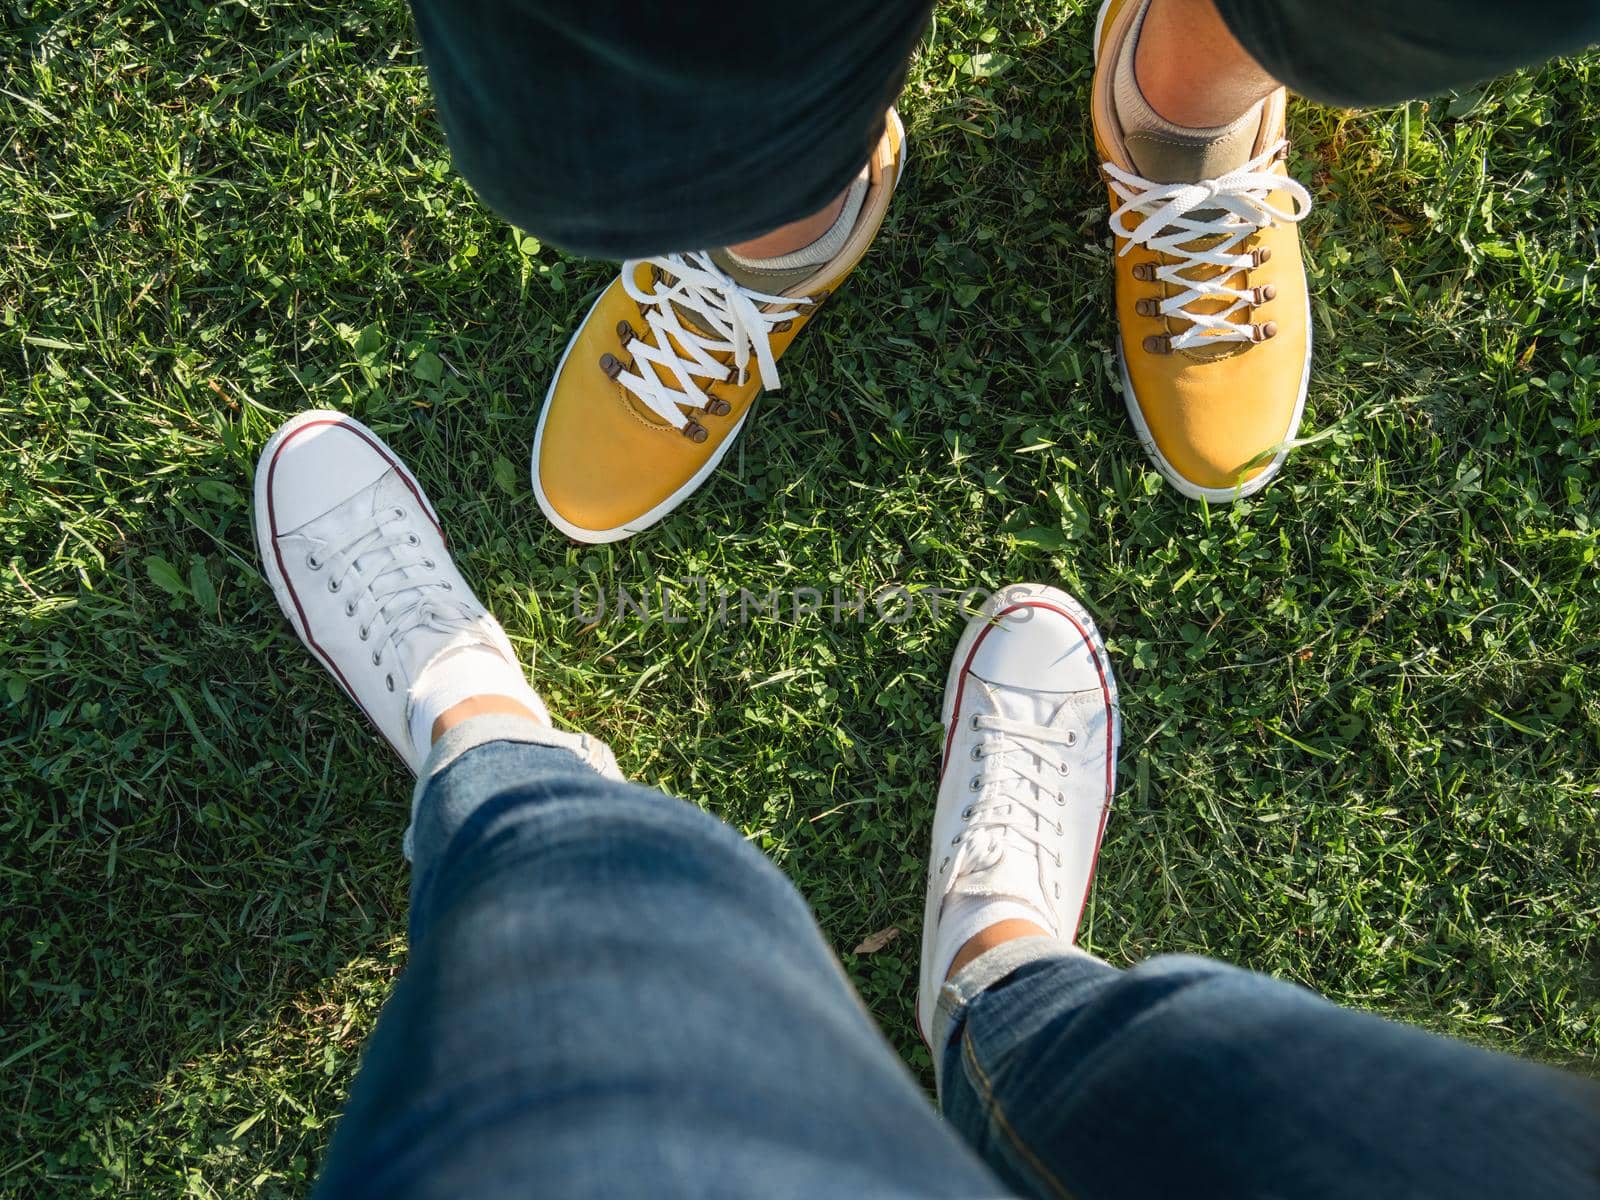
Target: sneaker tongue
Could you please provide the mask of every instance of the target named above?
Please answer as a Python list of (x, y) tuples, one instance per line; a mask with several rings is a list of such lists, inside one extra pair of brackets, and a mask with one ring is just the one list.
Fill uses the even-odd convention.
[[(500, 653), (492, 642), (477, 629), (475, 623), (464, 627), (435, 628), (429, 624), (413, 628), (399, 640), (398, 659), (413, 686), (422, 674), (450, 656), (480, 645), (488, 646)], [(459, 614), (439, 606), (428, 590), (419, 596), (420, 604), (434, 610), (442, 617), (460, 619)]]
[[(1179, 183), (1215, 178), (1246, 165), (1253, 156), (1262, 117), (1262, 105), (1258, 105), (1219, 134), (1188, 136), (1165, 132), (1137, 131), (1124, 133), (1124, 144), (1136, 170), (1153, 183)], [(1182, 272), (1187, 279), (1229, 281), (1225, 270), (1209, 266), (1193, 266)], [(1232, 302), (1224, 298), (1195, 300), (1187, 308), (1192, 313), (1220, 313)], [(1228, 342), (1212, 347), (1192, 347), (1190, 352), (1204, 355), (1233, 353), (1239, 343)], [(1204, 222), (1222, 217), (1222, 210), (1201, 207), (1186, 214), (1191, 219)], [(1207, 239), (1196, 239), (1189, 244), (1194, 249), (1207, 248), (1222, 240), (1222, 235)], [(1190, 323), (1179, 318), (1179, 329), (1187, 329)], [(1249, 318), (1241, 313), (1234, 323), (1244, 323)], [(1241, 280), (1233, 282), (1235, 286), (1244, 286)]]
[(1138, 174), (1154, 183), (1183, 183), (1215, 178), (1237, 169), (1250, 161), (1260, 126), (1260, 105), (1220, 133), (1176, 134), (1168, 130), (1124, 130), (1123, 141)]
[(374, 546), (360, 551), (350, 562), (362, 578), (370, 579), (386, 570), (395, 559), (394, 551), (388, 547), (376, 548), (379, 543), (377, 514), (395, 503), (395, 473), (392, 469), (368, 488), (364, 489), (305, 525), (302, 531), (311, 537), (327, 540), (330, 550), (342, 549), (347, 539), (345, 531), (352, 526), (371, 526), (365, 540)]
[[(973, 835), (974, 840), (967, 848), (967, 860), (958, 870), (951, 892), (994, 899), (1008, 899), (1044, 910), (1048, 908), (1036, 848), (1024, 839), (994, 828)], [(1029, 813), (1014, 810), (1013, 817), (1020, 823), (1035, 821)]]
[[(1003, 719), (1048, 729), (1067, 727), (1059, 720), (1071, 704), (1071, 698), (1060, 693), (1037, 691), (1015, 687), (996, 688), (985, 685), (985, 690), (997, 716)], [(1055, 760), (1045, 745), (1028, 740), (1008, 741), (1005, 756), (997, 760), (997, 764), (1024, 764), (1041, 773), (1055, 770)], [(1003, 786), (1002, 791), (1022, 796), (1032, 802), (1042, 799), (1038, 785), (1021, 777), (1009, 776)], [(997, 769), (1005, 773), (1006, 765), (999, 765)], [(1024, 814), (1022, 820), (1032, 820)]]
[(751, 290), (773, 295), (780, 295), (816, 274), (820, 268), (814, 264), (787, 268), (753, 268), (736, 260), (724, 249), (709, 251), (709, 256), (718, 267), (741, 285)]
[(395, 569), (392, 564), (396, 561), (393, 549), (386, 548), (366, 550), (352, 560), (352, 566), (364, 579), (375, 579)]
[[(352, 567), (363, 579), (382, 582), (386, 587), (392, 587), (402, 579), (410, 579), (416, 570), (398, 566), (394, 548), (381, 545), (382, 539), (376, 534), (376, 525), (368, 540), (374, 543), (374, 548), (362, 550), (352, 561)], [(392, 502), (390, 487), (382, 486), (373, 490), (369, 507), (370, 514), (375, 517), (382, 510), (390, 506)], [(383, 483), (387, 485), (396, 478), (392, 471)]]
[(687, 328), (709, 337), (720, 338), (721, 334), (712, 329), (701, 315), (689, 309), (675, 301), (672, 305), (678, 319)]
[[(415, 593), (403, 590), (406, 582), (418, 582), (429, 573), (419, 565), (401, 565), (394, 548), (381, 545), (381, 537), (371, 536), (374, 548), (360, 551), (350, 564), (360, 578), (376, 585), (387, 594), (381, 598), (381, 605), (390, 622), (409, 622), (413, 609), (424, 607), (446, 619), (462, 620), (454, 604), (433, 587)], [(482, 643), (494, 645), (473, 627), (436, 629), (425, 625), (413, 628), (400, 640), (395, 652), (408, 680), (414, 681), (420, 672), (441, 654), (452, 653), (456, 647)], [(353, 497), (351, 503), (362, 507), (371, 518), (396, 502), (391, 483), (398, 477), (392, 474), (366, 496)], [(334, 520), (342, 520), (342, 506), (329, 515)]]
[[(749, 269), (733, 260), (724, 248), (705, 252), (716, 266), (741, 286), (771, 295), (782, 295), (789, 288), (816, 274), (819, 268), (813, 266), (767, 272)], [(677, 317), (684, 327), (711, 338), (721, 339), (723, 335), (709, 326), (704, 317), (675, 301), (672, 306)], [(659, 425), (661, 421), (642, 406), (636, 406), (644, 417)], [(652, 368), (663, 381), (670, 384), (671, 380), (663, 368)]]
[[(771, 295), (782, 295), (788, 289), (815, 275), (819, 268), (812, 266), (767, 271), (752, 269), (734, 260), (725, 249), (707, 251), (708, 256), (717, 267), (743, 287)], [(687, 327), (711, 337), (722, 336), (708, 327), (703, 317), (674, 302), (673, 307), (680, 321)]]
[(446, 632), (429, 629), (417, 629), (402, 642), (399, 658), (413, 691), (424, 685), (423, 676), (437, 672), (458, 655), (485, 647), (493, 651), (497, 658), (501, 656), (501, 650), (474, 628)]
[(1013, 849), (1012, 853), (1000, 853), (993, 864), (985, 867), (971, 867), (963, 871), (951, 889), (951, 895), (974, 896), (990, 901), (1011, 901), (1036, 910), (1042, 914), (1050, 910), (1039, 871), (1037, 856), (1030, 854), (1019, 854)]

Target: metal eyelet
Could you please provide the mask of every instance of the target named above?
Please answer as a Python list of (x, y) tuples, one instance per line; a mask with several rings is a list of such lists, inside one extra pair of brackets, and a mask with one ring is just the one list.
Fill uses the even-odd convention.
[(938, 869), (938, 873), (941, 874), (947, 869), (950, 863), (950, 859), (947, 855), (942, 861)]
[(328, 589), (331, 593), (336, 593), (340, 591), (342, 585), (340, 581), (335, 579), (330, 578)]
[(1066, 798), (1064, 793), (1056, 793), (1056, 802), (1058, 806), (1065, 806), (1066, 802)]
[(395, 691), (395, 686), (392, 674), (387, 676), (386, 677), (386, 681), (387, 689), (391, 692)]
[(414, 534), (408, 535), (408, 544), (415, 546), (420, 545), (420, 539)]
[(354, 616), (356, 609), (356, 605), (353, 600), (345, 605), (345, 614), (348, 618)]
[(369, 637), (369, 627), (363, 625), (359, 630), (359, 639), (362, 641), (367, 641)]
[(1058, 765), (1058, 770), (1060, 775), (1064, 776), (1068, 774), (1069, 768), (1065, 762), (1060, 762)]
[(970, 819), (973, 813), (973, 807), (970, 805), (963, 809), (960, 815), (963, 820), (967, 820)]
[(435, 561), (430, 558), (425, 558), (422, 563), (426, 569), (434, 569), (436, 565)]
[(958, 834), (952, 838), (951, 842), (951, 846), (955, 846), (959, 845), (960, 841), (960, 835)]
[(405, 511), (402, 507), (396, 506), (393, 510), (395, 517), (403, 519), (406, 515)]
[(309, 552), (306, 556), (306, 564), (311, 570), (316, 571), (321, 569), (324, 563), (316, 558), (314, 552)]
[(981, 744), (979, 745), (974, 745), (970, 756), (974, 761), (979, 760), (983, 757)]
[(969, 723), (971, 728), (974, 730), (979, 730), (979, 714), (974, 713), (971, 718)]
[(453, 584), (448, 581), (443, 581), (440, 585), (445, 591), (453, 591)]
[(974, 776), (969, 783), (969, 791), (975, 792), (979, 790), (981, 786), (981, 776)]
[(1078, 738), (1076, 731), (1069, 731), (1066, 740), (1066, 745), (1071, 748), (1077, 744)]
[(375, 666), (381, 665), (381, 650), (373, 653), (371, 657), (372, 664)]

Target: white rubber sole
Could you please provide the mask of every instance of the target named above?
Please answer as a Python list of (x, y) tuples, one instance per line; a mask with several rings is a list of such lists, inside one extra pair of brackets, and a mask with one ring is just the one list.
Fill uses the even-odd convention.
[[(539, 466), (544, 431), (553, 396), (566, 362), (577, 340), (576, 331), (568, 344), (555, 371), (541, 410), (532, 451), (530, 472), (535, 497), (543, 514), (556, 528), (573, 540), (589, 544), (604, 544), (623, 540), (646, 530), (669, 515), (699, 489), (718, 467), (737, 440), (745, 424), (762, 398), (758, 395), (705, 464), (686, 482), (659, 504), (640, 516), (613, 528), (597, 530), (576, 525), (557, 512), (542, 488)], [(895, 178), (896, 189), (902, 179), (908, 158), (904, 125), (896, 110), (888, 109), (888, 119), (897, 134), (901, 150)], [(601, 291), (579, 326), (580, 331), (611, 285)]]

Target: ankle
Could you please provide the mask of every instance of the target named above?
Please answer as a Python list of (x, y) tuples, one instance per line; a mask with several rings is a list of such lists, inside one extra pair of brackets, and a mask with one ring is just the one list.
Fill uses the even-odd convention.
[(852, 184), (816, 213), (787, 224), (757, 238), (726, 247), (729, 252), (742, 258), (753, 259), (775, 258), (798, 251), (813, 244), (826, 233), (838, 219), (851, 190)]
[(436, 742), (450, 729), (476, 717), (490, 715), (505, 715), (524, 718), (540, 726), (548, 726), (549, 722), (540, 714), (514, 698), (496, 695), (473, 696), (453, 705), (438, 716), (431, 728), (431, 741)]
[(1149, 0), (1134, 49), (1134, 75), (1148, 105), (1165, 120), (1187, 128), (1212, 128), (1236, 122), (1253, 106), (1282, 85), (1262, 69), (1232, 34), (1211, 0)]
[(1018, 919), (1008, 919), (1000, 921), (981, 930), (966, 941), (957, 952), (945, 976), (947, 980), (971, 962), (987, 951), (1012, 940), (1028, 937), (1049, 937), (1054, 936), (1047, 930), (1029, 921)]

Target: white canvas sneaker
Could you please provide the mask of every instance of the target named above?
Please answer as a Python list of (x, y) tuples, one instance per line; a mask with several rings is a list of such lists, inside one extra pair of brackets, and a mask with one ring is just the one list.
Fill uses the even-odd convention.
[(431, 748), (412, 731), (413, 708), (421, 694), (438, 700), (438, 680), (460, 700), (470, 695), (510, 695), (547, 720), (543, 706), (524, 678), (515, 653), (499, 624), (479, 602), (451, 560), (437, 515), (414, 476), (371, 429), (338, 412), (312, 411), (293, 418), (275, 433), (262, 453), (255, 476), (253, 522), (265, 573), (283, 610), (299, 636), (380, 731), (415, 774)]
[(1113, 790), (1120, 729), (1115, 684), (1106, 650), (1088, 612), (1065, 592), (1044, 585), (1017, 584), (995, 593), (968, 626), (958, 644), (948, 677), (943, 710), (945, 745), (932, 837), (919, 983), (918, 1022), (925, 1040), (931, 1037), (936, 999), (955, 955), (971, 936), (999, 920), (1021, 916), (1069, 942), (1074, 938), (1086, 901)]

